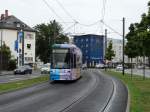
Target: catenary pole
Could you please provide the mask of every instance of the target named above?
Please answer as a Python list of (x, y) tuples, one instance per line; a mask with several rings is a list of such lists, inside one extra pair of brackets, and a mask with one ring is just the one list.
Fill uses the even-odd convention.
[(106, 67), (106, 57), (107, 45), (107, 29), (105, 29), (105, 58), (104, 56), (105, 62), (105, 72), (107, 68)]
[(124, 58), (124, 54), (125, 48), (124, 50), (125, 46), (125, 18), (123, 16), (123, 44), (122, 42), (123, 46), (122, 51), (123, 49), (122, 53), (122, 57), (123, 63), (122, 64), (123, 68), (122, 73), (124, 76), (124, 70), (125, 72), (124, 67), (124, 62), (125, 64)]

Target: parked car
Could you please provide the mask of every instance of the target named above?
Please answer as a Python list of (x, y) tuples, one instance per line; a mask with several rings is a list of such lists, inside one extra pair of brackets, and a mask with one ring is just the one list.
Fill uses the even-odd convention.
[(117, 65), (116, 70), (118, 71), (122, 71), (123, 70), (123, 66), (121, 65)]
[(82, 64), (82, 69), (86, 69), (87, 67), (87, 65), (86, 64)]
[(44, 64), (41, 68), (41, 74), (49, 74), (50, 72), (50, 66), (45, 64), (45, 66)]
[(103, 68), (101, 69), (105, 68), (104, 64), (98, 64), (94, 67), (99, 68)]
[(14, 74), (32, 74), (32, 68), (30, 66), (26, 65), (22, 66), (20, 66), (16, 69), (14, 70)]

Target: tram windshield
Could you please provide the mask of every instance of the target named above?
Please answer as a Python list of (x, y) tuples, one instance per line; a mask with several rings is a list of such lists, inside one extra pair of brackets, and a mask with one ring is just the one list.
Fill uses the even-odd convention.
[(73, 67), (75, 63), (75, 61), (73, 57), (74, 57), (73, 54), (72, 55), (69, 51), (69, 49), (53, 49), (53, 59), (52, 68), (64, 69), (68, 69)]

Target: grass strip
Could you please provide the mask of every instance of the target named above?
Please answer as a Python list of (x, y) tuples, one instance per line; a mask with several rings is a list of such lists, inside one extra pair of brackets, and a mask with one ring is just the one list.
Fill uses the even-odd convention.
[(49, 77), (50, 76), (41, 76), (36, 78), (24, 80), (13, 82), (6, 83), (0, 84), (0, 93), (2, 93), (15, 90), (23, 88), (32, 86), (32, 85), (44, 82), (48, 81)]
[(109, 71), (105, 72), (120, 79), (128, 86), (130, 95), (130, 112), (150, 112), (150, 78), (145, 78), (147, 79), (143, 80), (143, 77), (134, 75), (131, 79), (131, 76), (129, 74), (125, 74), (124, 77), (121, 73), (113, 71)]

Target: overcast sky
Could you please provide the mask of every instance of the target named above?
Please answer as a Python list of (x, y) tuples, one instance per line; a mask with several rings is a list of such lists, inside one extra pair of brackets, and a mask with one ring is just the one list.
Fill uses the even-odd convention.
[[(83, 33), (90, 34), (88, 33), (97, 34), (102, 34), (104, 29), (107, 27), (105, 26), (102, 27), (102, 23), (98, 22), (102, 19), (103, 5), (103, 1), (105, 1), (105, 0), (44, 0), (48, 3), (50, 7), (49, 9), (43, 0), (0, 0), (0, 14), (4, 12), (5, 8), (9, 10), (9, 14), (15, 16), (26, 23), (27, 24), (32, 27), (38, 24), (44, 23), (48, 23), (51, 19), (52, 20), (56, 19), (63, 26), (65, 33)], [(122, 18), (125, 17), (126, 19), (126, 33), (128, 32), (128, 28), (131, 22), (132, 23), (139, 22), (141, 17), (141, 14), (147, 12), (147, 4), (149, 0), (106, 0), (105, 14), (104, 19), (105, 23), (114, 29), (119, 33), (122, 34)], [(108, 37), (117, 38), (121, 38), (118, 34), (114, 33), (108, 27), (108, 33), (109, 31)], [(72, 17), (71, 17), (65, 13), (58, 3), (58, 2), (61, 3), (66, 10)], [(78, 21), (81, 24), (76, 24), (74, 28), (74, 20)], [(96, 21), (98, 23), (92, 26), (85, 26), (83, 25), (89, 25), (95, 23)]]

